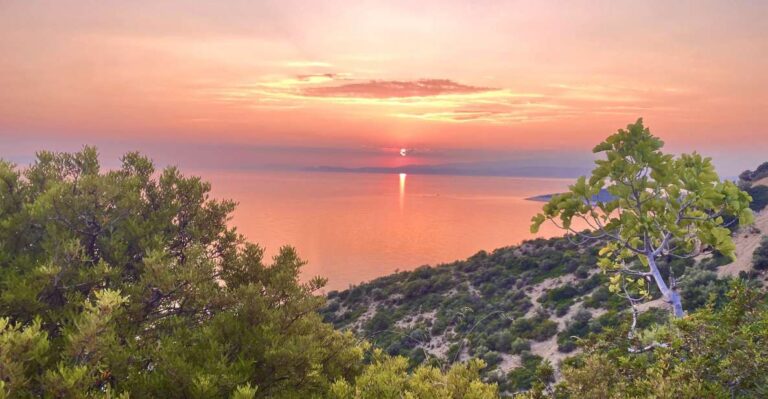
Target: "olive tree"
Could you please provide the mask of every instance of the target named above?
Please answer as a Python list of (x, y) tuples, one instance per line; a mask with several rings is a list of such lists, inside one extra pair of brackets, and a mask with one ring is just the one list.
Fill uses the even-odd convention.
[(611, 273), (610, 289), (615, 292), (621, 291), (634, 303), (649, 296), (648, 284), (655, 283), (665, 301), (672, 305), (675, 317), (682, 317), (684, 313), (675, 277), (671, 271), (665, 278), (657, 262), (662, 258), (690, 258), (711, 251), (717, 251), (730, 258), (735, 258), (735, 247), (725, 218), (745, 226), (753, 221), (753, 215), (749, 207), (751, 197), (732, 182), (720, 180), (710, 159), (696, 153), (674, 156), (662, 153), (663, 142), (651, 134), (640, 119), (635, 123), (619, 130), (594, 148), (593, 152), (605, 156), (595, 161), (596, 166), (589, 177), (582, 176), (570, 187), (568, 192), (554, 196), (532, 220), (531, 231), (535, 233), (544, 222), (550, 221), (581, 242), (600, 246), (598, 265), (603, 271)]

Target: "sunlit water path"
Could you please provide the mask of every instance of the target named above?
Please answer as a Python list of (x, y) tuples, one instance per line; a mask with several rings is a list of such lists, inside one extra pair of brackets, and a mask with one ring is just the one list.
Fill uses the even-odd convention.
[[(329, 278), (328, 289), (339, 289), (400, 270), (406, 270), (425, 264), (437, 264), (465, 258), (479, 251), (514, 244), (533, 237), (529, 232), (530, 219), (540, 208), (543, 203), (524, 200), (529, 196), (562, 191), (570, 180), (556, 179), (379, 174), (287, 173), (228, 173), (202, 174), (212, 182), (216, 198), (232, 198), (240, 203), (232, 221), (249, 240), (265, 246), (269, 255), (274, 255), (281, 245), (289, 244), (295, 246), (301, 256), (309, 262), (304, 271), (304, 278), (319, 275)], [(539, 235), (548, 236), (559, 233), (547, 225)]]

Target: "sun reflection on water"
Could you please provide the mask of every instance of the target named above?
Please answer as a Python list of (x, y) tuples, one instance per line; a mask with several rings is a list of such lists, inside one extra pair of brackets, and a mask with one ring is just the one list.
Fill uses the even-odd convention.
[(400, 173), (399, 176), (399, 203), (401, 212), (404, 206), (405, 190), (405, 188), (407, 174), (405, 173)]

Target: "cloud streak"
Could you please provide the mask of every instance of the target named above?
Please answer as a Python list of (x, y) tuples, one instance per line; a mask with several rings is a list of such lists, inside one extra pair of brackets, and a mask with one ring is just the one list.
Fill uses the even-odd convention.
[(316, 106), (343, 106), (337, 110), (356, 110), (367, 107), (375, 114), (394, 118), (446, 123), (513, 124), (550, 121), (589, 115), (625, 115), (632, 117), (650, 110), (667, 113), (679, 112), (678, 104), (696, 100), (695, 93), (677, 88), (637, 88), (597, 84), (585, 85), (554, 84), (542, 86), (532, 91), (517, 91), (512, 89), (474, 85), (443, 78), (427, 78), (415, 80), (361, 80), (348, 73), (334, 73), (330, 72), (279, 78), (273, 76), (257, 83), (223, 90), (217, 93), (219, 100), (232, 103), (239, 103), (252, 108), (281, 109), (310, 108)]
[(450, 94), (466, 94), (493, 91), (498, 89), (465, 85), (446, 79), (422, 79), (414, 81), (395, 81), (373, 80), (367, 82), (342, 84), (343, 85), (313, 87), (305, 88), (302, 92), (306, 96), (325, 97), (346, 97), (369, 98), (395, 98), (418, 97), (426, 97)]

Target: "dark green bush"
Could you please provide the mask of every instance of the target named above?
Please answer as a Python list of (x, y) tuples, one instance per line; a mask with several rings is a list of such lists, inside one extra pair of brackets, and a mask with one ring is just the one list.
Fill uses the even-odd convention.
[(768, 270), (768, 238), (764, 238), (761, 244), (755, 251), (753, 254), (753, 267), (758, 270)]
[(519, 354), (525, 351), (530, 351), (531, 345), (529, 340), (524, 339), (520, 338), (516, 338), (510, 345), (509, 351), (513, 354)]
[(522, 338), (531, 339), (538, 341), (543, 341), (550, 338), (557, 333), (557, 323), (549, 319), (548, 315), (542, 313), (532, 318), (524, 318), (515, 320), (510, 327), (511, 331), (517, 336)]
[(393, 321), (390, 316), (388, 312), (384, 311), (377, 311), (376, 313), (369, 321), (366, 325), (366, 331), (373, 333), (388, 330), (393, 325)]
[(487, 352), (481, 357), (486, 363), (489, 368), (494, 366), (498, 364), (502, 361), (502, 357), (501, 356), (498, 352), (494, 351), (491, 351)]
[(750, 195), (753, 199), (752, 203), (750, 204), (750, 208), (757, 212), (765, 209), (768, 204), (768, 187), (760, 185), (752, 187), (746, 190)]
[(537, 367), (540, 365), (543, 359), (526, 351), (521, 354), (522, 366), (514, 369), (509, 372), (507, 376), (507, 389), (511, 391), (525, 390), (530, 389), (535, 379)]
[(571, 321), (562, 332), (558, 333), (558, 350), (565, 353), (573, 351), (577, 346), (576, 339), (584, 337), (591, 332), (590, 323), (592, 317), (589, 311), (582, 309), (575, 315)]
[(681, 291), (681, 295), (688, 311), (693, 310), (706, 304), (708, 301), (713, 300), (720, 303), (725, 296), (728, 288), (727, 280), (718, 279), (717, 273), (698, 267), (693, 267), (688, 269), (684, 277), (680, 282)]

